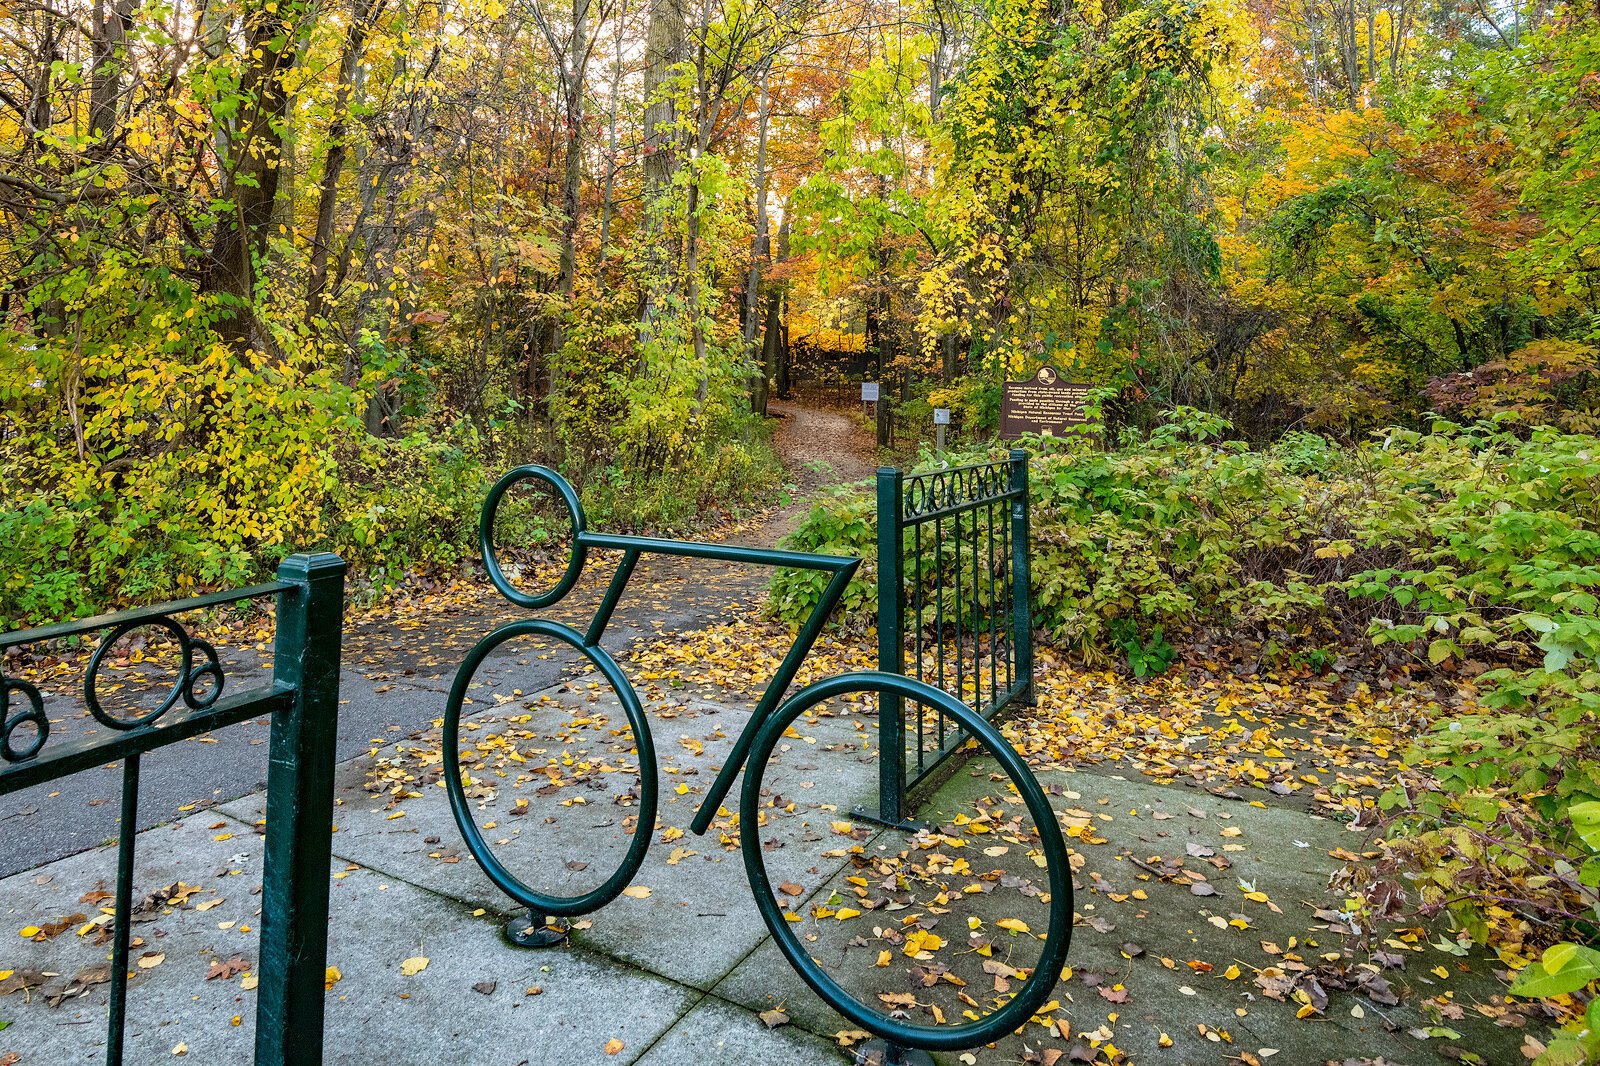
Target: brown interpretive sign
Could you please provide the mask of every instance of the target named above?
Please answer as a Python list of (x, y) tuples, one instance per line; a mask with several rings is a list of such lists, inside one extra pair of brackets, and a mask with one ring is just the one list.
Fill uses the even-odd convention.
[(1021, 381), (1005, 381), (1003, 388), (1001, 410), (1001, 436), (1012, 439), (1028, 434), (1060, 433), (1069, 427), (1087, 423), (1085, 407), (1091, 388), (1090, 384), (1064, 381), (1058, 369), (1048, 365), (1040, 368), (1032, 378)]

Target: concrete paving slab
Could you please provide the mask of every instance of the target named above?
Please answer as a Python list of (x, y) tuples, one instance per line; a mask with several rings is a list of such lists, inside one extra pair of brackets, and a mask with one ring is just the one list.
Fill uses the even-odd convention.
[[(840, 1062), (834, 1034), (851, 1027), (805, 987), (766, 934), (745, 879), (731, 797), (706, 838), (685, 831), (748, 715), (748, 708), (696, 699), (646, 678), (642, 686), (662, 763), (660, 812), (638, 888), (577, 925), (571, 946), (536, 953), (507, 946), (499, 935), (510, 906), (466, 853), (446, 804), (437, 731), (394, 743), (373, 729), (366, 755), (338, 769), (331, 960), (344, 974), (330, 995), (329, 1060), (488, 1063)], [(1137, 1060), (1224, 1064), (1241, 1050), (1280, 1049), (1280, 1063), (1376, 1055), (1411, 1066), (1444, 1066), (1461, 1047), (1495, 1061), (1517, 1062), (1521, 1031), (1498, 1028), (1474, 1010), (1503, 992), (1489, 959), (1447, 957), (1413, 934), (1388, 948), (1407, 965), (1381, 972), (1407, 1002), (1394, 1008), (1330, 985), (1325, 1012), (1304, 1020), (1274, 996), (1273, 975), (1316, 968), (1345, 941), (1322, 915), (1337, 850), (1361, 851), (1364, 836), (1292, 804), (1259, 806), (1100, 769), (1040, 773), (1078, 859), (1071, 976), (1054, 987), (1055, 1006), (977, 1061), (1024, 1061), (1030, 1050), (1113, 1043)], [(843, 714), (800, 721), (764, 781), (761, 835), (771, 888), (792, 909), (811, 952), (867, 1001), (897, 1007), (924, 1024), (994, 1009), (1034, 963), (1046, 912), (1033, 838), (1015, 798), (983, 757), (962, 762), (921, 811), (940, 831), (925, 841), (857, 821), (848, 811), (873, 797), (877, 772), (870, 719)], [(609, 875), (626, 847), (638, 812), (636, 756), (616, 700), (590, 676), (532, 689), (550, 666), (534, 652), (491, 660), (466, 729), (476, 817), (498, 855), (544, 889), (579, 892)], [(180, 1043), (194, 1062), (247, 1062), (254, 1002), (241, 973), (206, 981), (212, 962), (255, 961), (262, 797), (256, 794), (141, 835), (139, 893), (181, 883), (202, 888), (174, 907), (156, 904), (136, 950), (164, 956), (134, 979), (130, 1061), (165, 1061)], [(0, 882), (0, 969), (49, 969), (57, 993), (82, 969), (103, 963), (107, 948), (67, 931), (40, 944), (14, 936), (24, 926), (98, 911), (94, 892), (110, 888), (113, 854), (100, 848)], [(51, 1008), (42, 998), (0, 997), (0, 1052), (21, 1051), (21, 1065), (99, 1060), (105, 985)], [(778, 1007), (792, 1022), (769, 1032), (754, 1014)], [(399, 963), (416, 955), (431, 960), (423, 973), (403, 978)], [(438, 693), (396, 688), (394, 698), (438, 703)], [(1410, 1032), (1448, 1026), (1462, 1036), (1421, 1040)], [(939, 944), (920, 958), (911, 939), (927, 934)]]
[[(327, 1061), (385, 1061), (398, 1064), (630, 1063), (661, 1036), (698, 996), (681, 986), (577, 950), (528, 953), (503, 944), (496, 919), (401, 882), (340, 864), (332, 888), (329, 960), (342, 974), (328, 997)], [(136, 975), (130, 987), (127, 1062), (167, 1061), (181, 1047), (187, 1061), (219, 1064), (247, 1062), (253, 1045), (255, 992), (248, 989), (256, 961), (261, 840), (245, 826), (207, 813), (140, 836), (136, 897), (179, 882), (201, 889), (177, 905), (153, 905), (136, 925)], [(0, 942), (0, 969), (33, 969), (63, 975), (46, 983), (43, 995), (0, 997), (0, 1012), (14, 1024), (0, 1034), (0, 1054), (15, 1052), (24, 1066), (102, 1062), (107, 985), (91, 983), (86, 994), (49, 1007), (47, 996), (85, 968), (103, 965), (109, 948), (67, 930), (42, 944), (17, 938), (12, 925), (44, 923), (71, 910), (99, 913), (79, 900), (109, 883), (114, 854), (95, 850), (0, 884), (0, 919), (10, 935)], [(407, 978), (400, 965), (415, 956), (429, 959), (426, 970)], [(231, 960), (237, 963), (226, 976), (207, 980), (208, 973)], [(604, 1046), (614, 1038), (633, 1054), (608, 1053)], [(627, 1004), (596, 1015), (596, 1003)]]
[(710, 996), (701, 1001), (638, 1060), (640, 1066), (706, 1066), (710, 1063), (726, 1066), (833, 1066), (854, 1061), (852, 1056), (840, 1049), (836, 1041), (823, 1039), (788, 1023), (772, 1029), (753, 1014)]

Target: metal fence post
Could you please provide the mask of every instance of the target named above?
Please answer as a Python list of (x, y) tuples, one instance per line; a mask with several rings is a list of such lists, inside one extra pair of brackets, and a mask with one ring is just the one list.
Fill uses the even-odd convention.
[(259, 994), (256, 1019), (256, 1066), (305, 1066), (322, 1062), (331, 850), (331, 827), (345, 564), (336, 554), (290, 555), (277, 570), (279, 579), (297, 586), (280, 597), (274, 663), (274, 684), (295, 688), (294, 706), (273, 719), (271, 730)]
[(1033, 680), (1033, 634), (1030, 593), (1028, 453), (1022, 449), (1011, 449), (1010, 454), (1011, 527), (1012, 557), (1012, 640), (1018, 678), (1025, 687), (1019, 694), (1030, 706), (1036, 702)]
[[(904, 675), (903, 610), (903, 478), (899, 468), (881, 466), (877, 472), (877, 581), (878, 669), (893, 674)], [(905, 818), (905, 781), (904, 704), (901, 696), (884, 693), (879, 704), (879, 816), (885, 823), (898, 824)]]

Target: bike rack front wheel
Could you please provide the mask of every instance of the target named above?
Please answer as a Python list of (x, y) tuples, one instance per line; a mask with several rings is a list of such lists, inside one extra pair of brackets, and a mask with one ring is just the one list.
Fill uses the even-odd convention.
[[(783, 704), (763, 726), (746, 765), (740, 805), (741, 847), (747, 874), (760, 912), (781, 952), (806, 983), (842, 1016), (896, 1048), (951, 1052), (984, 1045), (1022, 1027), (1049, 999), (1066, 960), (1072, 926), (1072, 882), (1066, 845), (1050, 803), (1020, 754), (1001, 735), (997, 728), (952, 696), (921, 682), (895, 674), (874, 671), (845, 674), (808, 685)], [(886, 694), (938, 708), (989, 751), (1016, 786), (1038, 830), (1050, 884), (1049, 927), (1037, 965), (1010, 1001), (983, 1019), (952, 1026), (923, 1026), (894, 1019), (858, 1000), (812, 958), (771, 891), (758, 827), (762, 779), (774, 750), (797, 717), (825, 700), (860, 693), (877, 694), (880, 708)]]
[[(619, 896), (635, 877), (645, 857), (656, 822), (658, 773), (650, 728), (637, 694), (612, 656), (599, 645), (586, 645), (577, 630), (553, 621), (534, 619), (510, 623), (493, 631), (472, 648), (458, 670), (449, 697), (442, 727), (444, 777), (453, 816), (472, 856), (499, 890), (532, 912), (526, 920), (515, 920), (507, 926), (507, 936), (521, 946), (544, 946), (559, 941), (562, 936), (544, 931), (545, 916), (571, 917), (595, 911)], [(617, 870), (597, 888), (578, 896), (566, 897), (541, 893), (524, 883), (494, 854), (473, 817), (462, 779), (459, 744), (462, 706), (475, 673), (486, 658), (504, 642), (523, 636), (542, 636), (570, 645), (599, 669), (615, 692), (633, 731), (639, 765), (641, 791), (636, 823), (629, 848)]]

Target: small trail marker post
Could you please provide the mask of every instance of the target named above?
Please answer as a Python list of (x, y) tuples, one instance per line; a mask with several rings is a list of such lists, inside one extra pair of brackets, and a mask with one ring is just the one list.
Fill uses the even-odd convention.
[(879, 383), (875, 382), (863, 381), (861, 385), (861, 400), (864, 412), (869, 414), (873, 411), (869, 405), (875, 405), (879, 400)]
[(936, 438), (936, 454), (940, 456), (944, 454), (946, 442), (946, 428), (950, 422), (950, 411), (946, 408), (933, 408), (933, 422), (935, 426)]

